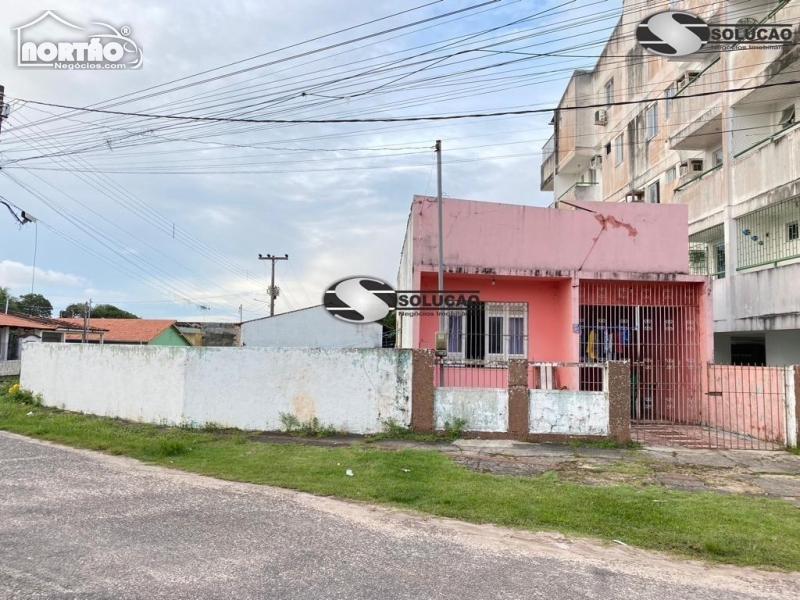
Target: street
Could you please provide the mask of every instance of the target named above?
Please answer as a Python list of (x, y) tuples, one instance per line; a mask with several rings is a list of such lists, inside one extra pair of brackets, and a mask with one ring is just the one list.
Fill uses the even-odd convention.
[(345, 598), (349, 599), (442, 598), (651, 599), (770, 598), (788, 597), (800, 587), (798, 574), (770, 573), (673, 560), (624, 546), (569, 539), (557, 534), (534, 534), (424, 517), (407, 512), (343, 502), (280, 489), (224, 481), (147, 465), (130, 459), (61, 447), (0, 431), (0, 598)]

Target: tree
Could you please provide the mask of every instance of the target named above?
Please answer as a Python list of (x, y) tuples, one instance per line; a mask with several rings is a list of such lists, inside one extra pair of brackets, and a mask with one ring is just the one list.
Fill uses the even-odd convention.
[(6, 302), (8, 299), (8, 312), (20, 312), (18, 301), (12, 297), (8, 288), (4, 287), (0, 287), (0, 312), (5, 312)]
[(20, 295), (17, 311), (34, 316), (45, 317), (51, 317), (53, 308), (49, 300), (40, 294), (31, 293), (31, 294)]
[(92, 308), (91, 315), (92, 317), (101, 318), (134, 319), (138, 319), (138, 316), (110, 304), (100, 304)]
[[(110, 304), (100, 304), (92, 308), (90, 317), (97, 318), (138, 319), (138, 316)], [(65, 312), (68, 317), (83, 317), (85, 312), (86, 306), (82, 303), (73, 303), (66, 307)]]

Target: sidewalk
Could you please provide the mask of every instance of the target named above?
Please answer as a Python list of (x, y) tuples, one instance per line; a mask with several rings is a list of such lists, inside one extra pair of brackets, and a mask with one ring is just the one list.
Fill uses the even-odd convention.
[(778, 451), (720, 450), (695, 450), (667, 447), (647, 447), (641, 450), (609, 449), (491, 440), (457, 440), (446, 453), (452, 455), (457, 463), (477, 471), (520, 476), (536, 476), (552, 470), (562, 480), (591, 485), (607, 485), (623, 483), (634, 485), (657, 484), (672, 489), (688, 491), (709, 491), (784, 498), (800, 505), (800, 456)]
[[(646, 447), (641, 450), (576, 447), (566, 445), (529, 443), (507, 440), (460, 439), (453, 442), (422, 442), (398, 439), (369, 442), (369, 446), (390, 450), (414, 449), (421, 450), (436, 450), (452, 457), (456, 463), (472, 470), (500, 475), (533, 477), (552, 472), (559, 480), (594, 486), (627, 484), (635, 486), (658, 485), (669, 489), (698, 492), (734, 493), (785, 499), (800, 506), (800, 456), (781, 451), (687, 449), (675, 447)], [(298, 437), (284, 434), (262, 433), (251, 437), (254, 442), (315, 445), (335, 447), (364, 444), (363, 436), (335, 436), (323, 438)]]

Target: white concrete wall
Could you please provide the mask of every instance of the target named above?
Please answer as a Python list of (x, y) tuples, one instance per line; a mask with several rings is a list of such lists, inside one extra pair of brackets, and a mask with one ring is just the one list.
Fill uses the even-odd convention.
[(70, 410), (147, 422), (202, 425), (209, 422), (242, 429), (275, 430), (280, 429), (279, 412), (294, 413), (302, 422), (315, 417), (323, 424), (354, 433), (373, 433), (382, 430), (382, 420), (390, 418), (404, 424), (410, 423), (411, 352), (388, 349), (305, 349), (157, 347), (145, 346), (32, 344), (26, 346), (23, 356), (21, 386), (42, 395), (45, 405), (63, 407)]
[(321, 305), (288, 313), (242, 323), (241, 328), (242, 345), (246, 347), (287, 348), (380, 348), (382, 344), (382, 327), (379, 323), (356, 324), (344, 322), (335, 318)]
[(25, 344), (22, 357), (21, 387), (42, 395), (44, 405), (61, 407), (74, 411), (146, 422), (176, 424), (180, 422), (184, 396), (185, 350), (179, 347), (72, 344)]
[(494, 432), (508, 432), (508, 390), (500, 388), (469, 388), (447, 387), (449, 388), (435, 388), (434, 405), (435, 429), (443, 430), (447, 421), (451, 423), (457, 418), (466, 420), (465, 431)]
[(0, 361), (0, 377), (6, 376), (10, 376), (19, 375), (20, 371), (21, 361), (18, 360), (14, 361)]
[(407, 425), (410, 421), (411, 373), (411, 353), (387, 349), (267, 349), (249, 347), (240, 349), (209, 348), (187, 354), (184, 417), (198, 423), (215, 422), (225, 426), (257, 430), (277, 430), (281, 428), (279, 412), (294, 413), (302, 422), (317, 417), (321, 423), (333, 425), (336, 429), (353, 433), (375, 433), (382, 429), (382, 421), (390, 418)]
[(609, 432), (609, 402), (606, 393), (563, 390), (529, 390), (529, 431), (533, 434), (562, 434), (607, 436)]

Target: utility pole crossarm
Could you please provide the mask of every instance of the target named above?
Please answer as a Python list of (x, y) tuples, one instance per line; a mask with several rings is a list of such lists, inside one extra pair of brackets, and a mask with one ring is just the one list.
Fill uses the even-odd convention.
[(270, 316), (274, 316), (274, 311), (275, 299), (278, 295), (278, 291), (275, 286), (275, 262), (281, 260), (288, 260), (290, 255), (286, 254), (282, 257), (269, 254), (265, 255), (259, 254), (258, 257), (259, 260), (271, 260), (271, 284), (268, 290), (268, 294), (270, 298)]

